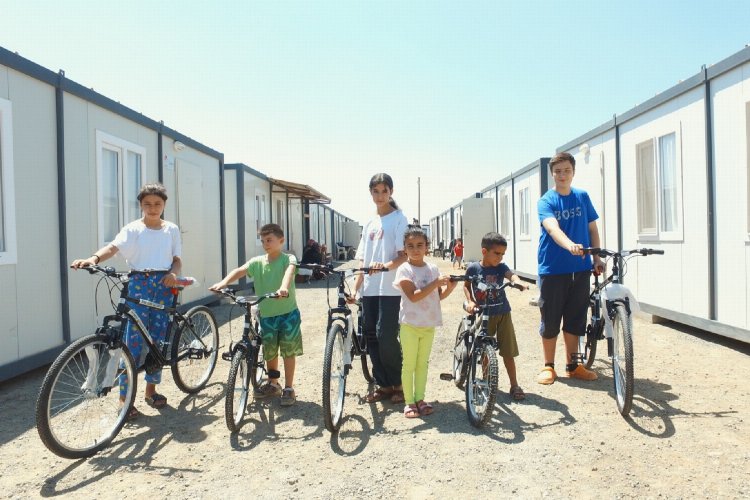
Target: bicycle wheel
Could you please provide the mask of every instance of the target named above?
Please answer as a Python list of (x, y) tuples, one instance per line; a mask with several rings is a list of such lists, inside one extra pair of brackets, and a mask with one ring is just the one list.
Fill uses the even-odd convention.
[(603, 327), (603, 320), (599, 320), (596, 324), (592, 324), (589, 314), (589, 322), (586, 327), (586, 332), (584, 336), (579, 337), (579, 353), (583, 354), (585, 358), (585, 367), (590, 369), (594, 362), (597, 350), (598, 339), (600, 338)]
[(498, 361), (494, 350), (490, 344), (484, 344), (474, 350), (471, 357), (471, 364), (465, 389), (467, 415), (471, 424), (476, 427), (481, 427), (490, 420), (494, 408), (498, 378)]
[(361, 353), (360, 358), (361, 365), (364, 377), (368, 383), (373, 383), (374, 379), (369, 368), (367, 357), (367, 353)]
[(324, 356), (322, 394), (324, 419), (325, 427), (331, 432), (336, 432), (340, 426), (344, 404), (346, 380), (346, 368), (344, 364), (344, 326), (339, 322), (333, 324), (327, 335)]
[[(129, 351), (120, 344), (111, 347), (109, 337), (97, 335), (89, 335), (74, 342), (63, 351), (52, 364), (43, 381), (36, 405), (36, 424), (41, 440), (50, 451), (63, 458), (76, 459), (92, 456), (110, 444), (124, 425), (129, 410), (133, 402), (137, 384), (135, 363)], [(124, 402), (120, 401), (118, 378), (121, 374), (127, 376), (128, 382)]]
[(254, 389), (259, 389), (268, 380), (263, 351), (263, 345), (259, 338), (257, 341), (257, 347), (251, 349), (249, 356), (250, 381)]
[(612, 361), (615, 396), (618, 409), (623, 416), (627, 416), (631, 410), (634, 387), (633, 358), (632, 329), (632, 319), (623, 304), (617, 302), (613, 324), (613, 354)]
[(463, 390), (467, 374), (467, 353), (465, 339), (464, 320), (461, 320), (458, 328), (454, 345), (453, 356), (453, 371), (452, 371), (454, 383), (459, 389)]
[(184, 393), (196, 393), (205, 387), (215, 367), (217, 361), (219, 337), (216, 321), (211, 311), (206, 306), (197, 306), (189, 310), (185, 316), (186, 320), (177, 331), (172, 347), (171, 358), (171, 369), (175, 383)]
[(251, 375), (252, 371), (249, 361), (253, 356), (257, 356), (257, 349), (251, 347), (251, 351), (248, 354), (242, 347), (236, 350), (233, 356), (227, 382), (225, 396), (225, 417), (227, 428), (233, 433), (238, 431), (246, 409), (249, 397), (253, 390), (252, 379)]

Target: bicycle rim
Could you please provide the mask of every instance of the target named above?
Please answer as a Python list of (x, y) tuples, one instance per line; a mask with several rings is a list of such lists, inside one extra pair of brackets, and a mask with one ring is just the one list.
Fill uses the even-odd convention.
[(494, 408), (498, 376), (498, 362), (493, 347), (486, 344), (475, 350), (471, 358), (471, 364), (465, 390), (466, 396), (467, 413), (470, 423), (476, 427), (480, 427), (490, 420)]
[(619, 304), (616, 307), (616, 313), (613, 323), (613, 353), (612, 362), (615, 397), (618, 409), (623, 416), (627, 416), (631, 410), (634, 387), (633, 358), (632, 331), (632, 319), (623, 305)]
[(172, 372), (176, 384), (184, 393), (195, 393), (205, 387), (215, 367), (218, 354), (218, 329), (213, 315), (209, 309), (203, 306), (191, 308), (186, 315), (187, 320), (177, 334), (172, 351)]
[(323, 373), (323, 406), (325, 427), (331, 432), (335, 432), (339, 428), (343, 411), (345, 395), (346, 377), (346, 368), (344, 364), (344, 331), (341, 324), (336, 323), (331, 327), (326, 340)]
[(251, 383), (251, 371), (248, 361), (248, 357), (242, 349), (238, 349), (234, 355), (228, 378), (226, 390), (225, 411), (226, 422), (228, 429), (232, 432), (238, 431), (246, 409), (250, 393), (253, 389)]
[[(111, 442), (123, 426), (129, 409), (132, 404), (136, 383), (136, 372), (132, 357), (127, 349), (110, 347), (107, 337), (89, 336), (75, 342), (63, 351), (50, 368), (43, 382), (37, 403), (36, 414), (37, 429), (45, 446), (59, 457), (75, 459), (92, 456)], [(119, 378), (122, 374), (130, 381), (125, 386), (124, 404), (120, 400)]]

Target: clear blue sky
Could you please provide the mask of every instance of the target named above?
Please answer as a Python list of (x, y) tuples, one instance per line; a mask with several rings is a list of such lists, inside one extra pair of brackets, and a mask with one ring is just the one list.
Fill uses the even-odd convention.
[(396, 185), (394, 195), (409, 217), (417, 217), (417, 177), (421, 178), (423, 222), (462, 199), (540, 157), (552, 155), (559, 146), (688, 77), (742, 49), (750, 40), (750, 1), (456, 1), (157, 1), (132, 0), (127, 2), (0, 0), (0, 45), (54, 71), (65, 69), (66, 76), (224, 153), (227, 163), (243, 162), (273, 177), (310, 184), (333, 199), (333, 208), (363, 223), (374, 211), (366, 189), (371, 174), (382, 171), (392, 174)]

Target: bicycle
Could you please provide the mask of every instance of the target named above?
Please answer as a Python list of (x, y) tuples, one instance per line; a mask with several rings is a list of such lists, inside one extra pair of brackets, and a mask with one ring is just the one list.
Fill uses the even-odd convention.
[[(43, 443), (50, 451), (63, 458), (76, 459), (92, 456), (109, 445), (120, 431), (134, 402), (137, 383), (137, 373), (144, 370), (151, 374), (163, 367), (170, 366), (175, 383), (185, 393), (196, 393), (205, 387), (215, 367), (219, 337), (216, 321), (211, 311), (205, 306), (195, 306), (183, 314), (177, 308), (179, 290), (188, 285), (184, 278), (180, 287), (173, 288), (173, 300), (170, 306), (158, 304), (148, 300), (129, 297), (128, 289), (130, 272), (119, 272), (110, 267), (94, 266), (83, 268), (93, 275), (102, 274), (99, 283), (108, 282), (110, 297), (115, 287), (120, 289), (119, 299), (113, 315), (106, 315), (94, 334), (82, 337), (65, 348), (52, 364), (45, 377), (38, 396), (35, 413), (37, 429)], [(131, 307), (129, 301), (163, 311), (170, 317), (167, 338), (157, 346), (145, 325)], [(128, 320), (138, 326), (136, 330), (147, 348), (145, 362), (139, 368), (123, 340)], [(119, 378), (124, 374), (128, 381), (124, 401), (120, 401)]]
[[(578, 360), (588, 368), (592, 367), (596, 354), (598, 340), (607, 339), (608, 354), (612, 364), (615, 395), (618, 411), (625, 417), (631, 411), (634, 388), (632, 310), (638, 307), (637, 301), (629, 289), (622, 284), (622, 280), (627, 270), (627, 260), (635, 256), (662, 255), (665, 251), (645, 248), (617, 252), (601, 248), (583, 248), (584, 253), (596, 255), (613, 261), (611, 273), (600, 282), (598, 274), (594, 274), (594, 286), (590, 295), (589, 308), (589, 318), (585, 335), (579, 338), (579, 347)], [(602, 310), (606, 311), (606, 316), (602, 318)]]
[[(305, 265), (309, 268), (319, 270), (328, 277), (327, 290), (328, 307), (327, 332), (324, 354), (322, 392), (324, 421), (327, 431), (336, 432), (339, 428), (342, 421), (345, 396), (346, 380), (355, 357), (359, 357), (362, 371), (367, 382), (372, 384), (373, 378), (368, 366), (367, 357), (367, 339), (363, 328), (361, 300), (356, 302), (356, 320), (352, 318), (353, 312), (346, 300), (351, 297), (347, 292), (346, 279), (359, 273), (364, 274), (373, 271), (387, 271), (387, 268), (376, 269), (368, 268), (359, 268), (343, 270), (334, 270), (331, 266), (313, 265)], [(331, 277), (335, 277), (338, 298), (335, 307), (330, 304)]]
[(442, 373), (439, 377), (443, 380), (452, 380), (457, 387), (465, 391), (467, 415), (470, 423), (475, 427), (481, 427), (489, 421), (494, 409), (499, 373), (499, 367), (496, 353), (497, 347), (497, 339), (487, 334), (487, 327), (489, 319), (489, 307), (493, 305), (489, 303), (491, 291), (499, 291), (513, 285), (509, 280), (502, 284), (485, 282), (482, 276), (450, 275), (451, 281), (462, 281), (474, 283), (479, 291), (485, 291), (484, 303), (472, 312), (468, 312), (459, 324), (454, 345), (452, 361), (452, 373)]
[(244, 316), (244, 327), (241, 340), (235, 344), (230, 343), (229, 351), (222, 353), (222, 359), (231, 362), (225, 393), (225, 417), (227, 428), (233, 433), (238, 432), (248, 404), (248, 400), (252, 390), (257, 389), (266, 381), (269, 375), (263, 355), (263, 347), (258, 318), (254, 307), (266, 299), (279, 297), (278, 292), (270, 293), (256, 297), (237, 296), (232, 289), (226, 288), (218, 292), (245, 309)]

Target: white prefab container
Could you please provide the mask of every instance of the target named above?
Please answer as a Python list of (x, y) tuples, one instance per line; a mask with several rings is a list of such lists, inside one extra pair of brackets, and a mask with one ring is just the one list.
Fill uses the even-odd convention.
[(517, 274), (529, 279), (536, 279), (538, 270), (537, 259), (537, 253), (541, 228), (538, 216), (537, 203), (548, 187), (548, 158), (543, 158), (512, 174), (512, 183), (514, 207), (514, 230), (513, 234), (514, 246), (514, 269)]
[[(198, 277), (201, 285), (186, 289), (181, 298), (184, 305), (213, 300), (204, 283), (221, 277), (225, 263), (220, 180), (223, 155), (91, 90), (1, 48), (0, 50), (0, 229), (0, 343), (0, 381), (49, 362), (70, 342), (95, 330), (99, 317), (112, 311), (108, 296), (95, 296), (95, 282), (87, 273), (70, 271), (69, 264), (74, 258), (86, 257), (111, 240), (123, 225), (141, 216), (136, 196), (142, 184), (161, 180), (167, 185), (169, 198), (165, 218), (181, 224), (183, 232), (183, 272)], [(123, 270), (124, 260), (118, 256), (107, 263)]]
[(344, 223), (343, 228), (343, 235), (344, 233), (343, 241), (345, 245), (350, 246), (357, 247), (359, 243), (361, 237), (362, 227), (357, 221), (349, 220)]
[(492, 199), (472, 197), (462, 201), (463, 225), (463, 242), (464, 246), (463, 261), (467, 263), (481, 260), (482, 256), (481, 249), (481, 240), (485, 234), (495, 230), (494, 204)]

